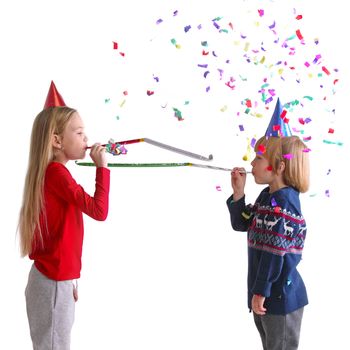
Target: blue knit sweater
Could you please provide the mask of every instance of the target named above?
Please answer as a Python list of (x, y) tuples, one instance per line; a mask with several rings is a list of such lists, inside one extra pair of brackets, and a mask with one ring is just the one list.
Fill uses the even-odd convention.
[(306, 235), (306, 224), (301, 212), (299, 192), (291, 187), (285, 187), (275, 192), (270, 194), (268, 186), (259, 195), (254, 205), (246, 206), (244, 197), (234, 203), (233, 196), (228, 198), (227, 205), (230, 213), (232, 228), (237, 231), (247, 231), (248, 249), (248, 306), (251, 311), (252, 294), (259, 294), (266, 297), (264, 305), (267, 309), (267, 313), (272, 314), (284, 315), (308, 304), (306, 288), (300, 275), (296, 268), (301, 259)]

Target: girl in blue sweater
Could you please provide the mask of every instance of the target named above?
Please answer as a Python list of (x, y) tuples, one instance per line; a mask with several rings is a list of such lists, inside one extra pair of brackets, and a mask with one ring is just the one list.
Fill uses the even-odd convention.
[(297, 136), (277, 137), (268, 137), (264, 136), (258, 140), (255, 146), (256, 157), (252, 162), (252, 173), (257, 184), (264, 184), (269, 185), (260, 194), (253, 205), (245, 205), (245, 192), (246, 174), (243, 168), (234, 168), (231, 173), (231, 182), (234, 194), (228, 198), (227, 203), (233, 229), (237, 231), (247, 231), (248, 249), (248, 308), (253, 311), (255, 324), (260, 334), (264, 350), (294, 350), (298, 348), (301, 324), (304, 306), (308, 304), (306, 289), (297, 267), (301, 259), (306, 233), (306, 224), (300, 207), (299, 193), (307, 192), (309, 185), (309, 169), (308, 148)]

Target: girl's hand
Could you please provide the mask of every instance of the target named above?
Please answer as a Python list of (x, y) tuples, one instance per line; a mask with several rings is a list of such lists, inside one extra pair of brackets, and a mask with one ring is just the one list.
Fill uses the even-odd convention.
[(252, 311), (258, 315), (265, 315), (267, 310), (264, 306), (265, 298), (264, 296), (254, 294), (252, 300)]
[(246, 180), (246, 176), (245, 169), (243, 168), (235, 167), (231, 172), (231, 185), (233, 189), (233, 197), (234, 201), (238, 200), (244, 196), (244, 191)]
[(91, 147), (90, 156), (97, 167), (107, 167), (107, 163), (106, 152), (104, 145), (103, 147), (100, 143), (96, 143)]

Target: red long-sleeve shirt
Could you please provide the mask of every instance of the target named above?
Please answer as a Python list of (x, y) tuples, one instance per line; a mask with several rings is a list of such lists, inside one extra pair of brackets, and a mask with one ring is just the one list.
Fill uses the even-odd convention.
[(47, 221), (44, 220), (45, 216), (41, 214), (41, 228), (44, 240), (43, 248), (38, 244), (33, 243), (33, 250), (29, 257), (30, 259), (34, 260), (36, 266), (39, 271), (49, 278), (57, 281), (65, 280), (80, 278), (82, 249), (84, 232), (83, 217), (83, 212), (94, 219), (101, 221), (105, 220), (108, 214), (110, 175), (110, 170), (102, 167), (96, 168), (96, 179), (95, 192), (93, 197), (86, 193), (82, 186), (78, 185), (68, 170), (63, 164), (56, 162), (51, 162), (48, 166), (46, 172), (44, 186), (44, 203)]

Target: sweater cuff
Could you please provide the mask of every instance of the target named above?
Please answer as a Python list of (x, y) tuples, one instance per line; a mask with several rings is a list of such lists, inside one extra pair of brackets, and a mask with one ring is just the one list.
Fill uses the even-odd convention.
[(233, 198), (233, 193), (227, 200), (226, 202), (229, 207), (230, 205), (242, 202), (245, 203), (245, 196), (244, 196), (237, 201), (234, 201)]

